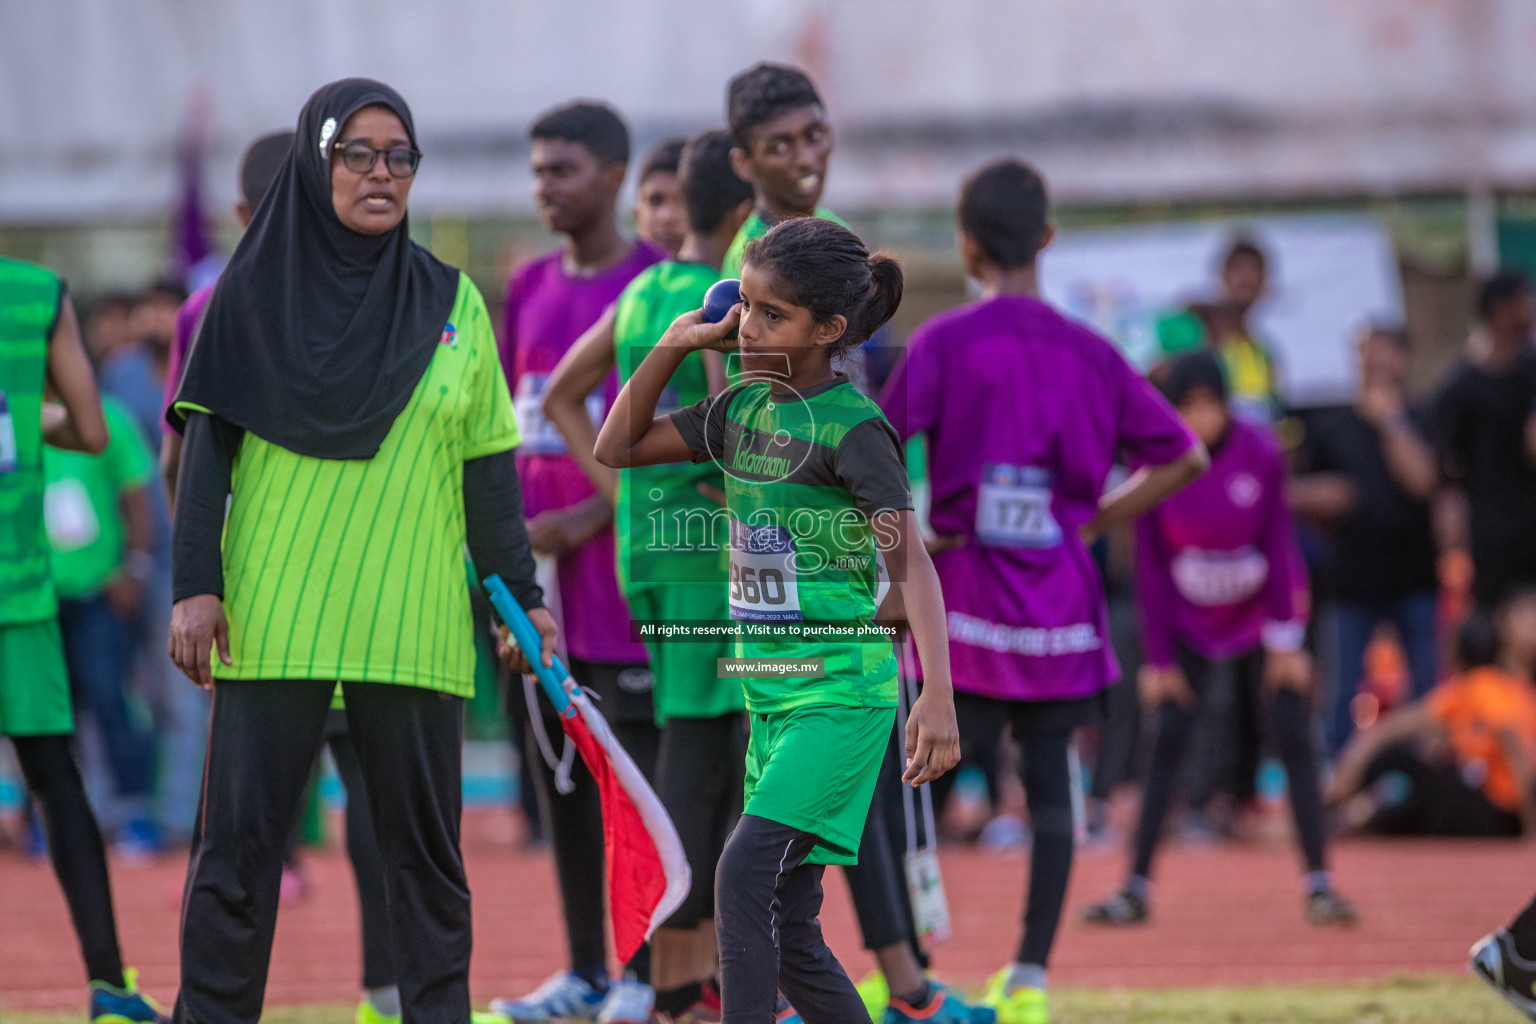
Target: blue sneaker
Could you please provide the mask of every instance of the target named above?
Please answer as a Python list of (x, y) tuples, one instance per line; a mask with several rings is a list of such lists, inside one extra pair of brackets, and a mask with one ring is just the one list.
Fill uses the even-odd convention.
[(139, 991), (137, 984), (137, 970), (126, 967), (123, 972), (125, 984), (121, 989), (100, 981), (92, 981), (90, 988), (90, 1001), (89, 1012), (92, 1024), (169, 1024), (169, 1019), (160, 1006)]
[(150, 861), (161, 855), (162, 847), (158, 831), (154, 823), (145, 818), (135, 818), (122, 827), (112, 849), (114, 855), (122, 859), (136, 864)]
[(891, 998), (882, 1018), (882, 1024), (995, 1024), (997, 1014), (990, 1007), (969, 1005), (953, 990), (937, 984), (931, 984), (932, 996), (926, 1005), (920, 1008), (914, 1008), (898, 997)]
[(606, 996), (573, 971), (568, 971), (554, 974), (533, 992), (516, 1000), (497, 999), (491, 1003), (491, 1012), (505, 1016), (515, 1024), (544, 1024), (557, 1020), (596, 1021)]

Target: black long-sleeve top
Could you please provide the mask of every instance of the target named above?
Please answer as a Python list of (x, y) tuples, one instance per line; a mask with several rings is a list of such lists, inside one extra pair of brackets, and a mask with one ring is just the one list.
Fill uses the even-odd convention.
[[(196, 411), (188, 416), (177, 488), (173, 543), (173, 599), (177, 601), (201, 594), (224, 595), (224, 570), (221, 546), (227, 499), (231, 492), (232, 467), (243, 438), (243, 430), (217, 417)], [(467, 546), (479, 577), (499, 574), (523, 609), (543, 606), (543, 593), (536, 580), (513, 449), (466, 461), (462, 473)]]

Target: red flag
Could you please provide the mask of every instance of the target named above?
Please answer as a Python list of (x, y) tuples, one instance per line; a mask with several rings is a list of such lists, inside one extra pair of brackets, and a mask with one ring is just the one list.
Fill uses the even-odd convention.
[(675, 911), (688, 894), (691, 883), (690, 869), (676, 829), (656, 794), (587, 696), (578, 689), (569, 695), (574, 714), (561, 717), (562, 726), (600, 787), (610, 909), (616, 955), (622, 963), (631, 959), (653, 931)]
[(557, 657), (548, 669), (537, 662), (542, 640), (524, 610), (517, 603), (499, 576), (492, 574), (483, 581), (491, 601), (521, 649), (532, 654), (536, 675), (559, 716), (565, 733), (577, 749), (599, 787), (603, 819), (609, 901), (615, 949), (621, 962), (629, 962), (653, 931), (674, 912), (689, 893), (691, 873), (676, 829), (656, 794), (583, 691), (570, 683), (569, 674)]

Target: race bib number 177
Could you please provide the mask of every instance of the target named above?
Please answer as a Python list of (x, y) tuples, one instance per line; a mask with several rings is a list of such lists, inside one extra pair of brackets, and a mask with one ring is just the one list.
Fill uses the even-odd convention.
[(978, 489), (978, 499), (975, 529), (978, 541), (985, 545), (1003, 547), (1047, 548), (1059, 545), (1062, 539), (1061, 529), (1052, 512), (1051, 472), (1039, 467), (1022, 467), (1003, 464), (992, 464), (984, 467)]

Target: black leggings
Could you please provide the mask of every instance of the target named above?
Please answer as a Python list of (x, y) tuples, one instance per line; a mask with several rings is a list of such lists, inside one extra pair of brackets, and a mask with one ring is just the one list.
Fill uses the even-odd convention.
[(715, 871), (726, 841), (741, 815), (748, 731), (745, 714), (737, 713), (709, 719), (672, 718), (663, 726), (656, 768), (656, 786), (659, 798), (677, 829), (692, 873), (690, 893), (662, 927), (690, 931), (702, 921), (713, 920)]
[[(1046, 967), (1065, 901), (1075, 848), (1069, 753), (1073, 729), (1066, 714), (1059, 714), (1049, 703), (1017, 702), (959, 692), (954, 695), (963, 759), (974, 756), (974, 750), (998, 747), (1004, 728), (1010, 726), (1022, 749), (1020, 769), (1033, 836), (1023, 928), (1016, 961)], [(951, 772), (933, 784), (936, 806), (952, 784)]]
[(754, 815), (744, 814), (727, 842), (716, 873), (716, 924), (720, 953), (722, 1019), (730, 1024), (771, 1024), (775, 1019), (777, 993), (782, 991), (806, 1024), (846, 1024), (869, 1021), (868, 1013), (854, 985), (824, 941), (818, 916), (821, 907), (823, 866), (803, 863), (818, 841), (813, 834)]
[(346, 844), (358, 894), (363, 955), (363, 988), (375, 989), (396, 985), (397, 977), (386, 887), (361, 767), (353, 744), (346, 730), (346, 711), (333, 708), (327, 722), (326, 740), (337, 766), (337, 771), (346, 793)]
[[(1264, 707), (1265, 730), (1287, 773), (1291, 809), (1305, 868), (1310, 873), (1325, 869), (1324, 818), (1307, 699), (1290, 688), (1265, 691), (1262, 681), (1263, 650), (1253, 650), (1232, 660), (1237, 692), (1251, 707)], [(1171, 796), (1198, 717), (1198, 708), (1188, 711), (1175, 702), (1167, 700), (1153, 712), (1155, 740), (1136, 831), (1132, 875), (1148, 878)], [(1180, 667), (1198, 701), (1207, 694), (1219, 665), (1182, 646), (1177, 654)]]
[(1479, 836), (1519, 836), (1523, 830), (1518, 816), (1491, 803), (1481, 790), (1467, 785), (1455, 765), (1427, 762), (1410, 743), (1388, 747), (1378, 753), (1365, 770), (1362, 784), (1370, 786), (1387, 773), (1400, 773), (1408, 779), (1410, 787), (1404, 800), (1380, 807), (1367, 822), (1368, 830), (1390, 835)]
[(124, 984), (109, 878), (101, 834), (86, 797), (78, 768), (72, 754), (69, 735), (12, 738), (28, 792), (42, 820), (53, 868), (66, 898), (89, 978), (119, 987)]
[[(552, 849), (561, 896), (571, 969), (581, 973), (606, 973), (605, 858), (600, 793), (596, 783), (579, 756), (575, 756), (570, 777), (575, 789), (563, 794), (557, 791), (555, 774), (539, 751), (534, 725), (530, 719), (526, 739), (542, 816)], [(619, 741), (648, 780), (653, 777), (661, 735), (654, 725), (650, 689), (638, 685), (649, 672), (645, 665), (586, 662), (572, 658), (569, 668), (574, 679), (598, 697), (597, 706)], [(564, 734), (552, 705), (536, 685), (542, 724), (556, 756), (564, 749)], [(642, 982), (649, 979), (649, 946), (645, 946), (626, 967)], [(522, 679), (514, 675), (508, 705), (525, 702)]]
[(865, 948), (872, 951), (900, 943), (909, 944), (922, 967), (928, 967), (928, 958), (917, 939), (904, 869), (906, 842), (901, 776), (904, 759), (898, 751), (895, 729), (883, 760), (859, 847), (857, 864), (845, 866), (844, 872)]
[[(181, 988), (174, 1017), (179, 1024), (255, 1024), (260, 1018), (278, 908), (283, 851), (325, 733), (334, 680), (220, 681), (214, 687), (210, 738), (199, 817), (195, 827), (181, 921)], [(343, 682), (349, 736), (355, 748), (382, 866), (404, 1018), (414, 1024), (462, 1024), (470, 1018), (468, 976), (471, 948), (470, 896), (459, 847), (462, 794), (463, 700), (411, 685)]]

